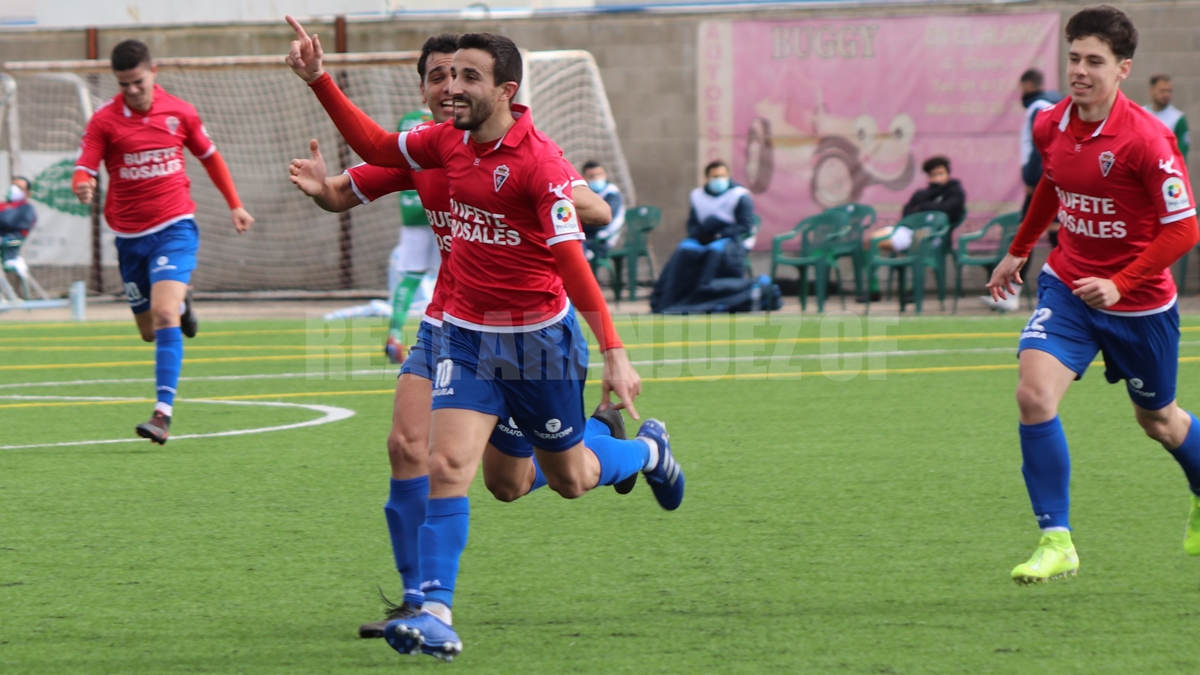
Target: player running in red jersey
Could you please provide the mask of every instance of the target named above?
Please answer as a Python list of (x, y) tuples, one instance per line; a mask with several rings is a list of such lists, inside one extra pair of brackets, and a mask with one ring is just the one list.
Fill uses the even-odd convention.
[(352, 148), (370, 164), (426, 169), (444, 167), (450, 185), (455, 282), (444, 307), (443, 345), (435, 373), (430, 448), (430, 497), (419, 540), (424, 611), (418, 617), (389, 622), (384, 636), (400, 653), (421, 652), (450, 659), (463, 648), (452, 626), (450, 609), (460, 557), (466, 544), (469, 509), (466, 493), (497, 420), (508, 413), (533, 444), (549, 485), (566, 498), (578, 497), (600, 484), (613, 484), (642, 471), (663, 508), (677, 509), (683, 497), (684, 478), (670, 451), (664, 425), (648, 419), (633, 442), (598, 436), (583, 444), (582, 384), (586, 376), (587, 348), (574, 317), (572, 301), (592, 326), (605, 359), (602, 404), (615, 392), (636, 419), (633, 403), (641, 383), (624, 352), (578, 241), (583, 238), (572, 199), (571, 178), (561, 163), (561, 149), (534, 128), (528, 108), (511, 103), (523, 77), (520, 53), (510, 39), (492, 34), (461, 35), (453, 62), (450, 92), (455, 106), (455, 120), (417, 133), (388, 134), (348, 101), (320, 66), (320, 42), (289, 17), (297, 33), (286, 61), (311, 86)]
[[(291, 181), (327, 211), (341, 212), (399, 191), (415, 189), (426, 211), (443, 259), (433, 297), (425, 313), (416, 342), (397, 379), (392, 429), (387, 442), (392, 475), (389, 498), (384, 507), (396, 566), (404, 585), (404, 600), (399, 606), (386, 601), (386, 620), (360, 625), (359, 636), (366, 638), (382, 637), (387, 621), (416, 615), (424, 599), (419, 587), (419, 561), (416, 543), (418, 529), (424, 520), (428, 489), (428, 440), (431, 406), (431, 382), (441, 344), (442, 303), (454, 280), (449, 263), (451, 208), (446, 172), (436, 169), (412, 173), (411, 169), (356, 165), (339, 176), (329, 177), (316, 140), (310, 141), (311, 158), (294, 160), (290, 166)], [(509, 458), (531, 458), (533, 449), (520, 431), (505, 423), (497, 426), (483, 458), (485, 484), (500, 500), (512, 501), (528, 492), (528, 465)], [(423, 102), (427, 104), (436, 124), (453, 116), (453, 105), (448, 93), (451, 61), (457, 48), (457, 35), (443, 34), (427, 39), (417, 63)], [(606, 202), (585, 188), (583, 178), (574, 177), (580, 200), (580, 217), (585, 223), (606, 224), (612, 217)], [(624, 438), (624, 427), (618, 410), (599, 410), (593, 415), (610, 427), (612, 434)], [(535, 476), (534, 483), (544, 484), (544, 478)], [(634, 486), (630, 482), (624, 489), (626, 493)], [(520, 464), (510, 470), (507, 465)]]
[(122, 92), (98, 108), (86, 126), (73, 180), (74, 194), (86, 204), (95, 198), (99, 166), (103, 160), (111, 183), (103, 214), (116, 235), (119, 266), (125, 291), (143, 340), (156, 343), (156, 379), (157, 401), (152, 418), (135, 428), (138, 435), (162, 445), (167, 441), (183, 354), (182, 336), (194, 337), (197, 327), (188, 286), (200, 242), (183, 154), (184, 147), (199, 159), (227, 202), (236, 231), (245, 232), (255, 221), (241, 204), (226, 164), (209, 137), (193, 105), (171, 95), (155, 84), (157, 69), (145, 44), (129, 39), (114, 47), (110, 62)]
[(1071, 18), (1064, 31), (1070, 46), (1067, 74), (1071, 97), (1037, 114), (1033, 138), (1046, 168), (1026, 217), (1006, 257), (996, 268), (988, 285), (994, 300), (1013, 293), (1012, 282), (1021, 283), (1019, 271), (1041, 233), (1054, 219), (1062, 223), (1058, 241), (1039, 277), (1039, 303), (1020, 338), (1018, 397), (1024, 477), (1042, 537), (1031, 559), (1012, 570), (1012, 578), (1023, 585), (1076, 574), (1079, 564), (1068, 521), (1070, 464), (1066, 438), (1056, 410), (1072, 381), (1081, 378), (1098, 351), (1103, 353), (1109, 383), (1125, 380), (1136, 418), (1148, 436), (1161, 443), (1181, 464), (1194, 495), (1183, 547), (1189, 554), (1200, 555), (1200, 426), (1193, 415), (1177, 406), (1175, 398), (1180, 329), (1171, 265), (1199, 241), (1195, 203), (1183, 159), (1171, 131), (1120, 92), (1119, 85), (1130, 73), (1138, 32), (1126, 14), (1108, 5), (1084, 9)]

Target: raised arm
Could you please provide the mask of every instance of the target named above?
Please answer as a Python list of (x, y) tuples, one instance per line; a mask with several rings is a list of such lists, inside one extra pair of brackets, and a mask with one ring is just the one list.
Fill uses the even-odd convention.
[(317, 34), (308, 35), (300, 23), (294, 17), (286, 16), (287, 20), (296, 32), (296, 39), (292, 41), (285, 61), (301, 79), (307, 82), (348, 144), (364, 161), (377, 166), (401, 167), (413, 165), (401, 150), (401, 134), (387, 132), (347, 98), (322, 66), (323, 52)]
[(309, 144), (311, 155), (310, 159), (294, 159), (289, 166), (289, 180), (305, 194), (312, 198), (319, 207), (330, 212), (343, 212), (364, 202), (355, 194), (350, 176), (346, 174), (341, 174), (331, 178), (327, 176), (327, 167), (319, 149), (319, 142), (313, 138)]

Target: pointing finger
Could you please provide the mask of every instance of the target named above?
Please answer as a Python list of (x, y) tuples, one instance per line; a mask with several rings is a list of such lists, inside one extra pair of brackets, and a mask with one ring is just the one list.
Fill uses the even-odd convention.
[(308, 36), (302, 25), (295, 18), (288, 14), (285, 18), (294, 30), (298, 37), (303, 41), (308, 41)]

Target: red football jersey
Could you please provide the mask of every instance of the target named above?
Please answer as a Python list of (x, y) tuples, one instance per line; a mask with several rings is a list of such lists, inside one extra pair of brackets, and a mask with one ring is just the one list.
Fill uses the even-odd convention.
[[(1058, 246), (1050, 253), (1046, 270), (1074, 289), (1074, 280), (1091, 277), (1110, 279), (1135, 260), (1158, 235), (1163, 226), (1197, 214), (1185, 163), (1170, 131), (1162, 123), (1119, 92), (1111, 112), (1091, 136), (1079, 142), (1068, 128), (1074, 108), (1069, 98), (1039, 113), (1034, 124), (1034, 141), (1044, 160), (1044, 177), (1054, 185), (1060, 201), (1057, 219), (1062, 225), (1058, 237)], [(1177, 291), (1169, 269), (1165, 269), (1152, 281), (1130, 291), (1106, 312), (1126, 314), (1148, 314), (1168, 310), (1175, 302)]]
[(153, 105), (145, 115), (129, 108), (120, 93), (98, 108), (86, 127), (76, 168), (97, 176), (101, 160), (106, 164), (110, 182), (104, 212), (108, 224), (118, 236), (139, 236), (160, 230), (175, 222), (194, 216), (195, 205), (190, 196), (190, 182), (185, 171), (184, 146), (201, 160), (211, 156), (216, 150), (192, 105), (169, 94), (155, 84)]
[(406, 190), (416, 190), (434, 233), (442, 262), (438, 275), (433, 297), (425, 310), (425, 319), (438, 326), (442, 325), (444, 301), (453, 283), (453, 277), (449, 265), (450, 241), (450, 193), (444, 170), (434, 169), (416, 172), (408, 168), (379, 167), (363, 163), (347, 170), (353, 190), (363, 203), (369, 203), (389, 194)]
[(493, 332), (536, 330), (561, 320), (570, 307), (550, 246), (584, 238), (573, 204), (572, 187), (578, 178), (556, 144), (534, 128), (528, 107), (513, 105), (516, 122), (500, 140), (485, 146), (474, 143), (466, 131), (455, 129), (449, 121), (418, 133), (404, 132), (399, 137), (400, 149), (414, 170), (444, 167), (449, 186), (455, 279), (444, 306), (444, 320), (460, 326)]

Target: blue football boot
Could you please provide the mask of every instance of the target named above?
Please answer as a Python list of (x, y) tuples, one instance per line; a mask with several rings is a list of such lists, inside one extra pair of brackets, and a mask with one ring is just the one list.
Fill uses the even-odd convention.
[(419, 650), (424, 653), (449, 662), (462, 652), (463, 644), (451, 626), (429, 612), (423, 612), (415, 617), (390, 621), (384, 629), (384, 639), (400, 654), (411, 654)]
[(659, 459), (654, 469), (642, 471), (647, 481), (661, 507), (667, 510), (676, 510), (680, 505), (684, 496), (685, 479), (681, 468), (671, 452), (668, 433), (664, 424), (657, 419), (647, 419), (638, 430), (637, 437), (650, 439), (656, 442), (659, 452)]

